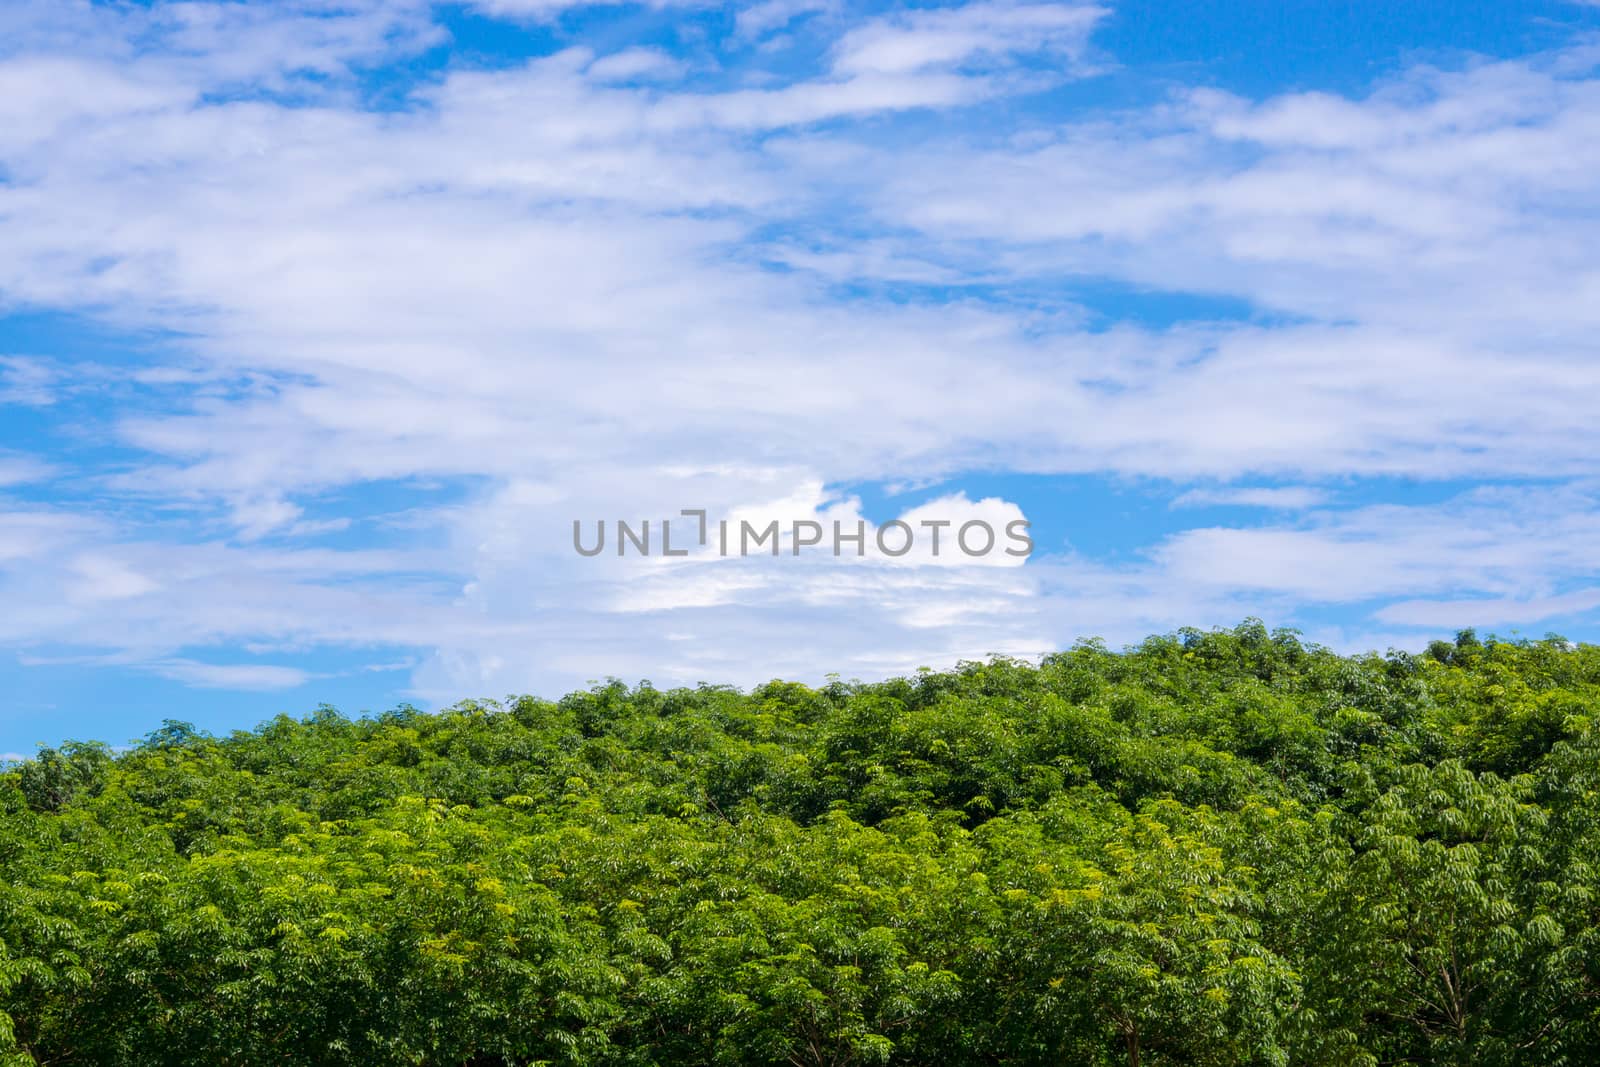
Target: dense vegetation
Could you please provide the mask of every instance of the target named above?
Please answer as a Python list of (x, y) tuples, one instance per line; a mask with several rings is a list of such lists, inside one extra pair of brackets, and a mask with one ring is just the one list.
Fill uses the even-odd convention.
[(551, 703), (530, 698), (349, 720), (330, 709), (217, 739), (172, 722), (120, 756), (97, 744), (71, 743), (0, 774), (0, 1062), (7, 1064), (1239, 1064), (1600, 1063), (1600, 647), (1545, 641), (1438, 643), (1425, 655), (1342, 657), (1251, 622), (1229, 632), (1182, 631), (1119, 653), (1088, 642), (1033, 666), (1001, 659), (879, 684), (668, 690), (611, 683)]

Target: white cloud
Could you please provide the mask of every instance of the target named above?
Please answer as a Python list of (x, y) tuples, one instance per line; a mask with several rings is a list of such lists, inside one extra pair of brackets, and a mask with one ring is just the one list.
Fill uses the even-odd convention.
[[(1549, 586), (1590, 576), (1600, 543), (1600, 510), (1592, 491), (1571, 487), (1562, 489), (1476, 490), (1436, 506), (1375, 505), (1338, 512), (1323, 512), (1299, 526), (1191, 529), (1171, 538), (1154, 554), (1159, 565), (1176, 580), (1234, 590), (1265, 590), (1319, 603), (1344, 603), (1417, 593), (1472, 590), (1513, 595), (1546, 592)], [(1389, 623), (1400, 616), (1379, 614)]]
[(809, 15), (834, 12), (840, 9), (839, 0), (764, 0), (741, 8), (736, 15), (736, 26), (740, 37), (755, 38), (789, 26), (797, 20)]
[(1581, 615), (1600, 607), (1600, 590), (1589, 588), (1564, 594), (1523, 599), (1513, 598), (1446, 600), (1408, 600), (1385, 606), (1375, 613), (1375, 618), (1387, 623), (1445, 629), (1502, 624), (1532, 623), (1556, 617)]
[[(50, 85), (46, 78), (27, 83), (23, 98), (86, 99), (83, 89), (111, 89), (103, 100), (85, 105), (92, 109), (122, 109), (152, 101), (145, 92), (169, 93), (180, 87), (246, 88), (276, 92), (325, 91), (330, 79), (347, 79), (354, 66), (410, 55), (448, 37), (432, 19), (432, 5), (425, 0), (281, 0), (269, 5), (201, 0), (133, 5), (104, 5), (66, 0), (13, 0), (0, 10), (0, 57), (42, 58), (44, 62), (85, 60), (106, 65), (99, 70), (75, 67), (74, 78), (90, 80), (82, 89)], [(121, 86), (95, 80), (107, 77), (123, 79)]]
[[(0, 73), (13, 123), (0, 122), (0, 297), (182, 335), (182, 366), (157, 368), (103, 430), (141, 459), (88, 472), (109, 503), (159, 511), (158, 519), (80, 518), (65, 506), (0, 514), (4, 643), (109, 651), (189, 680), (291, 677), (216, 673), (192, 651), (248, 642), (265, 652), (335, 645), (417, 650), (416, 688), (433, 695), (562, 685), (619, 672), (690, 681), (836, 669), (868, 675), (997, 651), (1042, 651), (1088, 632), (1122, 640), (1172, 625), (1376, 599), (1556, 603), (1594, 570), (1588, 491), (1559, 484), (1431, 507), (1341, 508), (1314, 488), (1233, 485), (1234, 480), (1591, 476), (1600, 295), (1595, 185), (1600, 79), (1555, 57), (1413, 72), (1365, 99), (1294, 93), (1256, 102), (1196, 91), (1137, 113), (949, 122), (914, 138), (896, 135), (901, 111), (973, 105), (1088, 72), (1098, 7), (985, 3), (853, 20), (840, 8), (790, 3), (749, 9), (743, 33), (815, 32), (816, 69), (743, 72), (719, 89), (617, 83), (675, 73), (658, 52), (569, 50), (506, 69), (449, 69), (394, 112), (362, 108), (355, 70), (438, 38), (422, 6), (357, 4), (324, 24), (309, 7), (13, 10)], [(1318, 511), (1298, 522), (1182, 531), (1118, 566), (1058, 555), (1021, 567), (819, 566), (791, 560), (583, 565), (566, 546), (572, 517), (667, 515), (687, 506), (855, 515), (830, 487), (873, 480), (925, 485), (971, 470), (1205, 481), (1175, 501)], [(1228, 296), (1268, 313), (1252, 319), (1098, 329), (1094, 311), (1051, 296), (1083, 279)], [(0, 402), (44, 405), (114, 370), (0, 359)], [(340, 504), (339, 493), (389, 478), (474, 486), (447, 506)], [(321, 549), (310, 539), (355, 524), (388, 531), (381, 547)], [(1439, 616), (1397, 605), (1385, 626), (1425, 625)], [(1014, 502), (961, 499), (961, 507), (1021, 516)], [(495, 11), (546, 17), (566, 4), (520, 4)]]
[(83, 535), (100, 526), (92, 520), (68, 514), (39, 509), (21, 509), (7, 510), (0, 507), (0, 563), (25, 567), (69, 540)]
[(18, 356), (0, 356), (0, 405), (46, 406), (54, 402), (57, 396), (54, 387), (58, 376), (48, 363), (40, 359)]
[(586, 73), (589, 77), (604, 81), (623, 81), (633, 79), (665, 80), (680, 77), (687, 69), (687, 64), (656, 48), (636, 47), (609, 54), (597, 59), (587, 67)]
[(151, 669), (162, 676), (201, 688), (268, 691), (301, 687), (315, 676), (298, 668), (259, 664), (214, 664), (183, 660), (169, 660), (153, 664)]
[(147, 577), (120, 560), (97, 554), (85, 554), (70, 561), (69, 569), (76, 579), (66, 588), (67, 597), (73, 601), (94, 603), (129, 599), (153, 592), (160, 588), (159, 583)]
[(1171, 502), (1170, 507), (1177, 508), (1212, 506), (1226, 506), (1292, 510), (1303, 510), (1318, 506), (1328, 501), (1329, 495), (1326, 491), (1312, 487), (1301, 486), (1259, 487), (1242, 486), (1229, 488), (1202, 488), (1185, 491)]
[(649, 8), (696, 7), (712, 6), (712, 0), (470, 0), (470, 6), (491, 17), (538, 21), (547, 21), (571, 10), (636, 5)]
[(302, 508), (271, 493), (235, 501), (232, 508), (232, 520), (243, 540), (256, 540), (292, 524), (303, 515)]
[(52, 477), (59, 468), (55, 465), (31, 456), (0, 451), (0, 489), (44, 481)]
[(958, 7), (898, 13), (876, 19), (845, 34), (835, 47), (833, 68), (838, 73), (895, 75), (958, 67), (970, 63), (1009, 63), (1019, 54), (1038, 54), (1076, 62), (1086, 49), (1090, 32), (1109, 12), (1108, 8), (1087, 4), (1029, 3), (996, 2), (971, 4)]

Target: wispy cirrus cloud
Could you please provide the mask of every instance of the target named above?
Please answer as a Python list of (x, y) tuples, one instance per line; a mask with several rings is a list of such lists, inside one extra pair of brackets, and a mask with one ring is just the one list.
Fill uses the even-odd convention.
[(1446, 630), (1468, 626), (1496, 626), (1525, 624), (1561, 617), (1582, 616), (1600, 607), (1600, 590), (1589, 588), (1558, 595), (1523, 599), (1511, 598), (1451, 600), (1409, 600), (1385, 606), (1375, 613), (1375, 618), (1387, 623), (1411, 626), (1435, 627)]
[(60, 469), (55, 465), (28, 455), (0, 452), (0, 490), (15, 486), (40, 482), (48, 479)]
[(310, 673), (297, 668), (264, 664), (215, 664), (183, 660), (170, 660), (155, 663), (150, 669), (162, 676), (202, 688), (238, 690), (273, 690), (299, 688), (313, 677)]
[(1284, 486), (1262, 487), (1239, 486), (1230, 488), (1199, 488), (1185, 491), (1173, 500), (1170, 506), (1174, 508), (1225, 506), (1293, 510), (1304, 510), (1327, 502), (1330, 498), (1329, 491), (1305, 486)]
[(1110, 13), (1108, 8), (1089, 4), (986, 2), (947, 8), (901, 12), (874, 19), (845, 33), (834, 46), (832, 65), (836, 74), (906, 74), (938, 69), (975, 69), (995, 65), (1009, 65), (1028, 55), (1078, 61), (1087, 49), (1091, 30)]
[(56, 372), (43, 360), (20, 356), (0, 356), (0, 405), (45, 406), (55, 401), (56, 395), (54, 387), (58, 380)]

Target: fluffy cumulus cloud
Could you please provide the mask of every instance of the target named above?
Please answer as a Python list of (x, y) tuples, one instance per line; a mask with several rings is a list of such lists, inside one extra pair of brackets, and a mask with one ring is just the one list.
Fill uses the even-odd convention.
[[(89, 352), (0, 351), (0, 643), (27, 656), (131, 665), (192, 686), (271, 690), (313, 681), (307, 649), (399, 649), (416, 657), (410, 688), (428, 698), (569, 686), (614, 673), (669, 682), (882, 674), (994, 652), (1036, 654), (1092, 633), (1119, 640), (1180, 624), (1346, 610), (1330, 641), (1417, 640), (1428, 627), (1586, 618), (1596, 609), (1592, 412), (1599, 410), (1600, 58), (1588, 43), (1518, 59), (1412, 67), (1356, 96), (1302, 91), (1252, 99), (1181, 84), (1139, 105), (1039, 106), (1117, 66), (1095, 35), (1112, 13), (1100, 4), (989, 2), (864, 10), (818, 0), (630, 5), (483, 0), (474, 13), (526, 45), (488, 59), (455, 47), (444, 8), (370, 0), (120, 5), (24, 0), (0, 13), (0, 306), (16, 314), (69, 316), (127, 340)], [(1029, 561), (814, 556), (582, 558), (571, 550), (571, 521), (709, 514), (812, 520), (1022, 519), (1035, 502), (958, 489), (961, 478), (1003, 472), (1132, 480), (1168, 495), (1181, 522), (1112, 557), (1043, 542)], [(1247, 309), (1176, 318), (1142, 312), (1139, 295), (1177, 293)], [(1074, 298), (1087, 278), (1133, 295), (1114, 313)], [(937, 487), (869, 508), (857, 486)], [(575, 26), (619, 6), (628, 16), (591, 39)]]

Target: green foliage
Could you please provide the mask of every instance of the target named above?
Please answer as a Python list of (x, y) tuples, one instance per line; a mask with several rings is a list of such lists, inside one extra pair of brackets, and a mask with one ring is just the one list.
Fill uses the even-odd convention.
[(0, 1064), (796, 1064), (1586, 1064), (1600, 1061), (1600, 649), (1559, 640), (1504, 642), (1465, 632), (1424, 655), (1342, 657), (1251, 621), (1231, 631), (1181, 630), (1119, 653), (1088, 641), (1034, 666), (1002, 658), (885, 682), (662, 690), (612, 681), (553, 703), (527, 697), (351, 720), (328, 708), (219, 739), (169, 721), (128, 752), (71, 742), (0, 772)]

